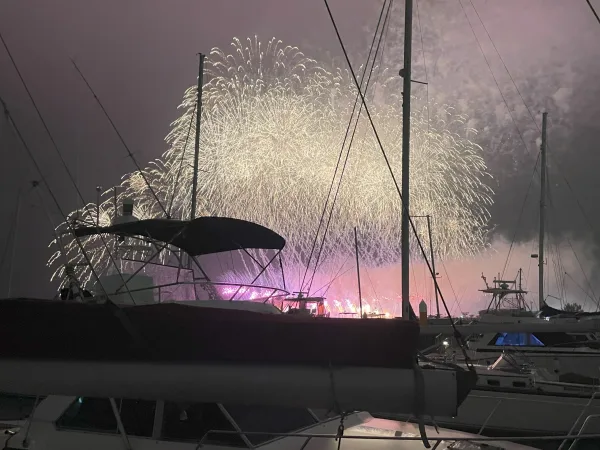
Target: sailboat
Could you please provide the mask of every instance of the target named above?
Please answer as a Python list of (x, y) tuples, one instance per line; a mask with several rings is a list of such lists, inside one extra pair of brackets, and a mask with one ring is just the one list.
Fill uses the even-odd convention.
[[(437, 423), (444, 426), (475, 430), (479, 433), (489, 432), (540, 434), (600, 433), (600, 341), (597, 336), (600, 326), (600, 321), (593, 318), (581, 320), (577, 317), (556, 318), (540, 317), (527, 308), (520, 270), (515, 280), (495, 278), (490, 286), (482, 274), (486, 287), (481, 291), (491, 296), (488, 308), (471, 324), (454, 326), (428, 325), (421, 328), (421, 334), (430, 337), (437, 336), (437, 343), (422, 351), (430, 360), (455, 364), (472, 364), (478, 376), (477, 385), (461, 405), (457, 416), (436, 418)], [(540, 229), (540, 311), (546, 306), (543, 300), (543, 213)], [(456, 331), (467, 338), (466, 359), (458, 350), (458, 344), (454, 338)], [(543, 116), (542, 163), (541, 174), (545, 173), (546, 112)], [(545, 184), (543, 176), (540, 205), (544, 208)], [(547, 414), (552, 408), (560, 414)], [(392, 416), (399, 419), (407, 416)]]

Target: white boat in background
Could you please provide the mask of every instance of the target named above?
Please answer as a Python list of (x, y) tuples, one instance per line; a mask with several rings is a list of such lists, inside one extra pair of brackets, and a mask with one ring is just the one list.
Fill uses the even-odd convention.
[[(467, 343), (467, 356), (474, 364), (491, 365), (507, 351), (521, 361), (539, 369), (544, 369), (553, 376), (554, 381), (574, 382), (595, 385), (600, 384), (600, 319), (595, 316), (586, 316), (583, 320), (576, 317), (546, 318), (538, 317), (523, 307), (525, 291), (517, 285), (517, 280), (493, 280), (493, 287), (488, 287), (482, 291), (493, 295), (490, 308), (482, 313), (479, 319), (468, 325), (455, 325)], [(437, 352), (441, 347), (446, 354), (456, 353), (456, 362), (465, 362), (462, 351), (453, 336), (453, 330), (450, 326), (433, 325), (422, 327), (421, 335), (438, 336), (436, 343), (424, 352)], [(504, 308), (508, 305), (516, 308)]]
[[(555, 375), (545, 370), (522, 365), (509, 354), (505, 354), (490, 366), (475, 366), (478, 377), (477, 384), (460, 407), (457, 416), (436, 417), (435, 422), (441, 426), (463, 429), (481, 434), (490, 432), (514, 435), (539, 435), (600, 434), (600, 386), (552, 381)], [(453, 359), (445, 355), (432, 355), (432, 359), (441, 362), (449, 362)], [(393, 416), (384, 414), (383, 417), (391, 417), (408, 420), (407, 415)]]
[[(319, 317), (303, 314), (284, 314), (272, 305), (253, 302), (217, 300), (161, 301), (152, 293), (164, 286), (153, 284), (151, 276), (138, 274), (145, 266), (156, 263), (153, 253), (132, 274), (124, 273), (100, 278), (96, 285), (103, 291), (86, 291), (79, 286), (71, 271), (62, 298), (53, 300), (11, 299), (0, 301), (0, 339), (6, 346), (0, 357), (0, 391), (31, 395), (71, 395), (91, 397), (132, 397), (136, 399), (256, 404), (333, 409), (337, 411), (380, 410), (396, 413), (413, 413), (417, 407), (423, 415), (453, 415), (474, 384), (474, 375), (464, 369), (422, 368), (417, 364), (419, 325), (411, 321), (377, 319), (361, 320)], [(181, 250), (202, 270), (195, 257), (217, 252), (256, 249), (281, 251), (286, 241), (273, 231), (253, 223), (229, 218), (203, 217), (190, 221), (167, 219), (136, 220), (131, 217), (108, 227), (81, 227), (73, 230), (78, 237), (103, 234), (121, 241), (141, 239), (159, 249), (174, 247), (171, 253), (178, 256)], [(211, 281), (204, 278), (198, 282), (205, 288)], [(22, 334), (22, 323), (28, 323), (28, 333)], [(355, 352), (358, 347), (368, 348), (369, 352)], [(378, 383), (364, 382), (376, 378)]]
[[(49, 396), (37, 406), (29, 423), (15, 434), (4, 436), (4, 448), (11, 450), (40, 449), (51, 450), (103, 450), (122, 449), (149, 450), (154, 449), (175, 450), (262, 448), (269, 450), (300, 448), (308, 450), (330, 450), (339, 446), (335, 439), (340, 430), (340, 418), (320, 420), (311, 410), (300, 408), (230, 405), (210, 403), (148, 401), (121, 399), (91, 398)], [(352, 413), (344, 418), (344, 429), (341, 438), (341, 448), (351, 450), (414, 450), (426, 448), (419, 438), (419, 431), (414, 424), (375, 418), (366, 413)], [(438, 450), (465, 448), (472, 450), (535, 450), (528, 446), (501, 441), (477, 442), (482, 436), (431, 427), (425, 427), (431, 443)]]

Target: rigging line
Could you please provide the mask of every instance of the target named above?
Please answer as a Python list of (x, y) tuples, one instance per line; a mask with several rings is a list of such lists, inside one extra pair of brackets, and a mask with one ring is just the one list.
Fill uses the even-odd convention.
[[(496, 52), (506, 71), (519, 96), (539, 133), (541, 130), (531, 110), (525, 101), (523, 96), (520, 91), (509, 70), (489, 33), (474, 4), (470, 0), (471, 4)], [(565, 181), (577, 203), (580, 211), (593, 232), (594, 229), (577, 197), (571, 187), (565, 175), (558, 169), (559, 172)], [(597, 16), (593, 8), (590, 3), (593, 13)]]
[[(462, 310), (460, 303), (460, 301), (454, 289), (447, 270), (445, 264), (443, 260), (441, 260), (442, 266), (446, 275), (446, 277), (450, 286), (452, 292), (455, 298), (455, 302), (451, 310), (452, 313), (457, 306), (458, 306), (459, 310)], [(449, 317), (451, 317), (451, 314), (449, 314)]]
[[(307, 263), (305, 272), (300, 285), (300, 291), (303, 290), (312, 259), (317, 243), (320, 230), (323, 223), (335, 181), (338, 172), (339, 166), (352, 123), (354, 119), (354, 115), (359, 98), (359, 95), (357, 94), (351, 114), (349, 119), (348, 124), (339, 154), (330, 186), (315, 235)], [(376, 41), (378, 31), (381, 23), (387, 0), (384, 0), (372, 41), (367, 58), (367, 61), (361, 79), (359, 90), (362, 89), (362, 85), (364, 81), (373, 49)]]
[[(2, 256), (0, 259), (0, 270), (2, 270), (5, 262), (9, 259), (7, 259), (8, 251), (12, 244), (14, 249), (14, 240), (16, 237), (16, 226), (18, 221), (19, 203), (22, 200), (21, 189), (20, 187), (17, 196), (17, 201), (15, 207), (13, 218), (11, 221), (9, 229), (6, 235), (6, 241)], [(14, 262), (11, 263), (14, 264)]]
[[(403, 207), (407, 211), (408, 220), (422, 255), (427, 265), (437, 291), (448, 316), (450, 317), (450, 312), (435, 277), (435, 274), (428, 259), (423, 245), (416, 232), (416, 228), (414, 222), (410, 216), (409, 208), (405, 208), (405, 203), (401, 191), (386, 153), (374, 123), (363, 94), (360, 90), (358, 81), (339, 31), (328, 2), (328, 0), (324, 0), (324, 2), (337, 37), (355, 84), (358, 89), (359, 94), (374, 135), (387, 167)], [(470, 359), (466, 353), (464, 339), (452, 321), (450, 322), (458, 341), (461, 343), (460, 347), (468, 366), (472, 368), (469, 364)]]
[[(4, 112), (23, 146), (26, 150), (43, 183), (46, 187), (65, 222), (69, 230), (73, 235), (77, 244), (81, 251), (86, 263), (90, 268), (91, 272), (98, 282), (103, 293), (107, 295), (98, 275), (92, 265), (91, 259), (88, 256), (80, 240), (74, 233), (73, 226), (65, 214), (45, 177), (41, 171), (41, 169), (34, 156), (17, 126), (4, 101), (0, 99), (4, 108)], [(0, 39), (3, 43), (18, 74), (39, 116), (54, 147), (78, 194), (81, 199), (85, 209), (90, 213), (89, 206), (85, 201), (68, 168), (46, 124), (17, 66), (5, 43), (0, 33)], [(106, 249), (112, 263), (118, 271), (118, 266), (115, 261), (105, 240), (100, 234), (99, 236), (103, 244)], [(68, 263), (68, 257), (63, 247), (60, 252)], [(59, 247), (63, 245), (58, 241)], [(57, 233), (57, 240), (59, 239)]]
[[(349, 158), (353, 142), (356, 135), (357, 128), (362, 110), (363, 105), (361, 105), (358, 112), (357, 117), (349, 144), (346, 153), (340, 176), (334, 197), (325, 229), (322, 238), (321, 244), (318, 251), (314, 270), (307, 290), (310, 292), (314, 278), (316, 275), (318, 269), (319, 263), (322, 263), (321, 258), (322, 253), (325, 247), (325, 242), (331, 222), (338, 197)], [(371, 70), (365, 86), (365, 91), (369, 90), (368, 89), (375, 65), (374, 65), (376, 56), (379, 49), (379, 43), (371, 66)], [(381, 37), (379, 42), (381, 44)]]
[(595, 301), (597, 308), (597, 310), (600, 309), (600, 302), (596, 295), (589, 279), (583, 268), (579, 258), (572, 245), (571, 241), (567, 237), (567, 241), (575, 257), (587, 283), (592, 294), (591, 296), (594, 301)]
[[(565, 272), (566, 277), (567, 277), (572, 280), (573, 284), (583, 292), (586, 296), (586, 300), (587, 302), (587, 297), (591, 297), (589, 293), (585, 290), (584, 290), (582, 286), (580, 286), (574, 278), (567, 272)], [(592, 300), (595, 300), (593, 297)]]
[[(30, 99), (39, 118), (42, 123), (55, 151), (57, 154), (66, 172), (78, 195), (81, 200), (83, 205), (87, 205), (77, 184), (61, 153), (55, 140), (34, 99), (24, 78), (21, 73), (9, 48), (1, 33), (0, 34), (0, 39), (22, 84)], [(5, 104), (5, 113), (8, 114), (8, 111)], [(11, 117), (12, 124), (16, 127), (14, 123)], [(49, 188), (49, 184), (45, 183), (48, 188)]]
[(466, 19), (473, 34), (483, 57), (487, 66), (500, 94), (503, 101), (507, 109), (507, 111), (520, 138), (525, 148), (526, 152), (531, 153), (529, 146), (525, 142), (523, 135), (520, 130), (513, 116), (512, 112), (495, 76), (491, 68), (491, 66), (486, 56), (482, 46), (475, 32), (472, 24), (469, 18), (463, 5), (462, 0), (458, 0)]
[[(329, 213), (329, 215), (316, 260), (313, 274), (309, 283), (308, 290), (310, 292), (314, 278), (318, 269), (318, 267), (331, 221), (333, 217), (334, 210), (342, 183), (350, 153), (362, 111), (363, 105), (361, 104), (359, 108), (350, 141), (348, 145), (344, 162)], [(383, 36), (384, 27), (389, 15), (391, 4), (390, 0), (385, 18), (379, 37), (379, 38), (368, 76), (364, 88), (365, 93), (368, 92), (369, 87), (375, 66), (376, 59), (379, 51)], [(368, 58), (363, 75), (363, 79), (361, 82), (361, 89), (363, 80), (369, 65), (369, 60)], [(374, 36), (374, 42), (377, 36), (377, 29)], [(360, 97), (356, 96), (355, 105)]]
[[(321, 287), (314, 291), (314, 292), (316, 296), (316, 293), (324, 289), (329, 287), (337, 278), (345, 273), (351, 269), (347, 269), (343, 274), (340, 274), (341, 271), (347, 263), (350, 258), (350, 256), (348, 256), (344, 262), (339, 268), (337, 273), (335, 274), (333, 279)], [(323, 297), (325, 294), (324, 292)]]
[[(528, 268), (527, 275), (525, 279), (526, 281), (525, 280), (526, 288), (529, 282), (530, 272), (533, 258), (529, 258), (529, 263)], [(530, 254), (533, 254), (533, 250), (535, 245), (535, 241), (532, 241), (531, 250), (530, 249)]]
[[(333, 282), (353, 268), (347, 269), (344, 273), (340, 273), (350, 258), (349, 256), (340, 267), (337, 272), (332, 279), (319, 288), (314, 291), (315, 296), (320, 291), (321, 291), (326, 288), (329, 289), (329, 287)], [(323, 291), (323, 298), (327, 292), (326, 290), (324, 293)]]
[[(38, 163), (31, 150), (24, 139), (20, 131), (7, 109), (6, 111), (9, 119), (18, 137), (26, 151), (40, 177), (40, 178), (46, 187), (51, 197), (57, 208), (63, 217), (68, 227), (73, 231), (72, 227), (68, 219), (60, 205), (56, 196), (50, 187)], [(100, 280), (100, 279), (92, 265), (86, 251), (78, 238), (76, 237), (76, 241), (83, 255), (90, 267), (90, 269), (98, 281), (105, 295), (107, 294)], [(67, 255), (63, 253), (66, 259)]]
[(365, 272), (369, 280), (372, 290), (373, 290), (375, 302), (378, 304), (380, 309), (383, 310), (382, 306), (375, 288), (375, 286), (370, 276), (369, 271), (369, 270), (365, 268)]
[[(362, 111), (362, 106), (361, 104), (349, 144), (347, 149), (346, 154), (342, 168), (340, 177), (332, 203), (325, 229), (322, 238), (315, 264), (315, 267), (309, 283), (308, 290), (310, 292), (315, 277), (320, 263), (322, 263), (321, 258), (322, 253), (325, 247), (325, 242), (334, 212), (338, 196), (342, 183), (344, 174), (349, 160), (350, 152), (356, 133), (359, 118)], [(372, 65), (370, 74), (365, 87), (367, 91), (373, 69)]]
[(497, 48), (480, 15), (472, 0), (469, 0), (471, 5), (475, 12), (492, 45), (504, 67), (506, 72), (515, 88), (520, 98), (528, 112), (534, 124), (540, 133), (540, 127), (536, 121), (534, 116), (531, 111), (512, 76), (505, 62)]
[(98, 97), (85, 77), (73, 59), (71, 57), (71, 61), (77, 71), (92, 94), (120, 140), (144, 181), (153, 196), (164, 213), (167, 219), (171, 219), (170, 215), (162, 204), (143, 171), (120, 133)]
[(536, 169), (540, 159), (540, 155), (539, 152), (537, 157), (529, 184), (524, 198), (516, 225), (513, 234), (509, 248), (508, 254), (502, 272), (502, 279), (504, 276), (505, 272), (510, 260), (511, 255), (516, 239), (517, 231), (521, 222), (525, 208), (528, 197), (535, 177)]
[[(58, 156), (85, 209), (89, 212), (89, 204), (85, 202), (82, 194), (55, 141), (53, 136), (36, 103), (24, 79), (8, 46), (0, 32), (0, 39), (18, 76), (30, 99), (36, 111), (39, 118), (42, 123), (54, 149)], [(15, 122), (9, 112), (5, 102), (3, 100), (4, 111), (18, 135), (23, 145), (26, 147), (32, 161), (35, 161), (33, 156), (23, 137), (17, 127)], [(56, 197), (51, 195), (66, 223), (68, 219), (61, 208)], [(99, 235), (111, 258), (114, 265), (118, 268), (103, 237)], [(91, 264), (91, 260), (85, 255), (86, 260), (99, 283), (100, 281)], [(83, 253), (84, 252), (82, 244), (76, 236), (74, 236)], [(44, 176), (43, 181), (50, 192), (50, 187)], [(39, 165), (35, 162), (36, 168), (41, 176)], [(72, 226), (68, 223), (68, 227), (72, 230)], [(67, 258), (66, 253), (63, 257)]]
[[(555, 239), (552, 238), (553, 234), (552, 231), (554, 223), (550, 220), (549, 216), (547, 220), (548, 248), (550, 257), (553, 261), (553, 270), (556, 283), (556, 287), (558, 291), (557, 295), (560, 297), (561, 296), (560, 287), (560, 264), (559, 257), (555, 243)], [(550, 293), (549, 273), (546, 281), (548, 285), (546, 292)], [(548, 266), (548, 271), (550, 270)]]
[[(387, 40), (387, 38), (390, 26), (390, 21), (386, 17), (386, 21), (384, 21), (384, 34), (382, 43), (382, 47), (380, 60), (378, 68), (378, 72), (375, 79), (379, 80), (383, 69), (384, 60)], [(393, 7), (393, 0), (390, 0), (390, 3), (388, 12), (390, 12)]]
[(594, 7), (591, 3), (591, 0), (586, 0), (586, 2), (588, 5), (590, 9), (595, 17), (599, 25), (600, 23), (600, 18)]
[(323, 296), (324, 298), (327, 294), (327, 293), (333, 284), (336, 280), (344, 275), (353, 269), (354, 268), (350, 267), (343, 272), (341, 273), (327, 285), (327, 289), (324, 291)]
[[(597, 308), (600, 308), (600, 299), (597, 298), (593, 288), (580, 260), (572, 245), (571, 240), (567, 237), (567, 241), (577, 261), (583, 275), (589, 288), (592, 293), (592, 299), (595, 301)], [(549, 204), (554, 211), (555, 207), (551, 197), (549, 194)], [(563, 269), (565, 267), (560, 267)], [(549, 193), (551, 192), (549, 189)]]
[(182, 171), (185, 153), (187, 148), (188, 141), (191, 133), (191, 129), (194, 117), (197, 112), (197, 103), (190, 117), (190, 119), (187, 133), (183, 148), (183, 149), (177, 174), (173, 184), (172, 196), (171, 197), (168, 208), (168, 215), (170, 215), (172, 211), (173, 204), (176, 193), (176, 185), (178, 184), (180, 176)]
[[(541, 131), (540, 127), (535, 118), (531, 110), (525, 101), (523, 96), (518, 87), (508, 68), (489, 33), (472, 0), (469, 0), (490, 41), (495, 50), (507, 73), (518, 94), (539, 133)], [(594, 231), (591, 221), (588, 218), (582, 206), (570, 185), (566, 177), (558, 167), (561, 165), (557, 165), (557, 170), (561, 175), (567, 185), (577, 204), (579, 209), (591, 230)], [(588, 0), (587, 1), (597, 19), (598, 17), (594, 9)], [(549, 158), (555, 159), (550, 153)]]
[(591, 221), (583, 208), (583, 206), (576, 195), (571, 185), (566, 177), (559, 168), (560, 165), (556, 165), (557, 172), (559, 172), (572, 195), (583, 217), (587, 224), (590, 228), (592, 232), (595, 232), (595, 228), (593, 226)]
[(420, 16), (419, 0), (416, 0), (417, 22), (418, 20), (421, 46), (423, 62), (425, 79), (426, 96), (427, 110), (427, 142), (428, 148), (430, 145), (430, 115), (429, 92), (428, 73), (427, 69), (425, 53), (424, 49), (423, 32)]

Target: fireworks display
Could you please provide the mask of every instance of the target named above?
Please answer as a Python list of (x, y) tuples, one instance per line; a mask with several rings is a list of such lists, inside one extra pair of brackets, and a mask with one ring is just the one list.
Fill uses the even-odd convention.
[[(351, 76), (345, 69), (324, 67), (294, 48), (272, 39), (265, 46), (256, 38), (245, 41), (234, 40), (230, 53), (214, 48), (206, 61), (201, 122), (198, 191), (198, 215), (226, 216), (252, 221), (275, 230), (288, 240), (283, 256), (288, 291), (305, 290), (310, 283), (314, 294), (327, 294), (330, 307), (335, 303), (338, 310), (352, 309), (356, 303), (355, 284), (340, 281), (354, 274), (354, 227), (359, 228), (361, 265), (373, 275), (400, 262), (400, 228), (401, 204), (365, 113), (359, 118), (333, 212), (329, 205), (324, 218), (332, 217), (323, 246), (323, 228), (319, 233), (316, 250), (305, 278), (306, 267), (357, 95)], [(491, 191), (481, 148), (470, 140), (476, 132), (467, 126), (466, 118), (452, 113), (452, 107), (430, 104), (428, 109), (413, 112), (411, 144), (411, 215), (431, 214), (436, 255), (441, 258), (470, 256), (485, 247)], [(187, 90), (180, 108), (182, 112), (167, 137), (168, 151), (144, 170), (147, 178), (171, 217), (189, 219), (194, 150), (196, 87)], [(369, 108), (396, 177), (400, 181), (402, 128), (400, 79), (377, 67), (373, 80), (366, 93)], [(163, 212), (138, 172), (124, 176), (117, 198), (134, 197), (137, 218), (165, 217)], [(211, 262), (215, 281), (248, 283), (256, 273), (242, 257), (235, 266), (233, 258), (221, 256)], [(98, 219), (96, 204), (75, 213), (83, 220), (108, 226), (115, 216), (115, 204), (112, 188), (103, 195)], [(107, 248), (98, 236), (83, 242), (98, 272), (105, 273), (112, 265)], [(76, 263), (84, 262), (75, 241), (63, 240), (68, 259)], [(257, 282), (283, 286), (279, 269), (266, 274)], [(48, 263), (56, 266), (55, 277), (62, 273), (59, 247)], [(427, 229), (424, 222), (416, 222), (421, 239), (428, 250)], [(90, 280), (90, 270), (84, 265), (77, 265), (83, 280)], [(333, 187), (334, 194), (340, 182), (339, 169)], [(366, 286), (366, 296), (378, 300)], [(319, 263), (315, 269), (315, 255), (320, 254)], [(120, 269), (128, 265), (120, 261)], [(264, 261), (267, 255), (256, 256)]]

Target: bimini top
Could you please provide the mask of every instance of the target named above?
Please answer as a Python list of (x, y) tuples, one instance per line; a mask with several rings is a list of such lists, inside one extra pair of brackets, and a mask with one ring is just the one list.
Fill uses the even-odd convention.
[(100, 234), (113, 234), (131, 237), (144, 237), (170, 244), (181, 249), (192, 256), (203, 255), (235, 250), (250, 249), (265, 249), (282, 250), (285, 245), (285, 239), (275, 232), (263, 226), (243, 220), (221, 217), (202, 217), (189, 221), (170, 219), (149, 219), (117, 224), (105, 227), (79, 227), (74, 229), (75, 236), (82, 237)]

